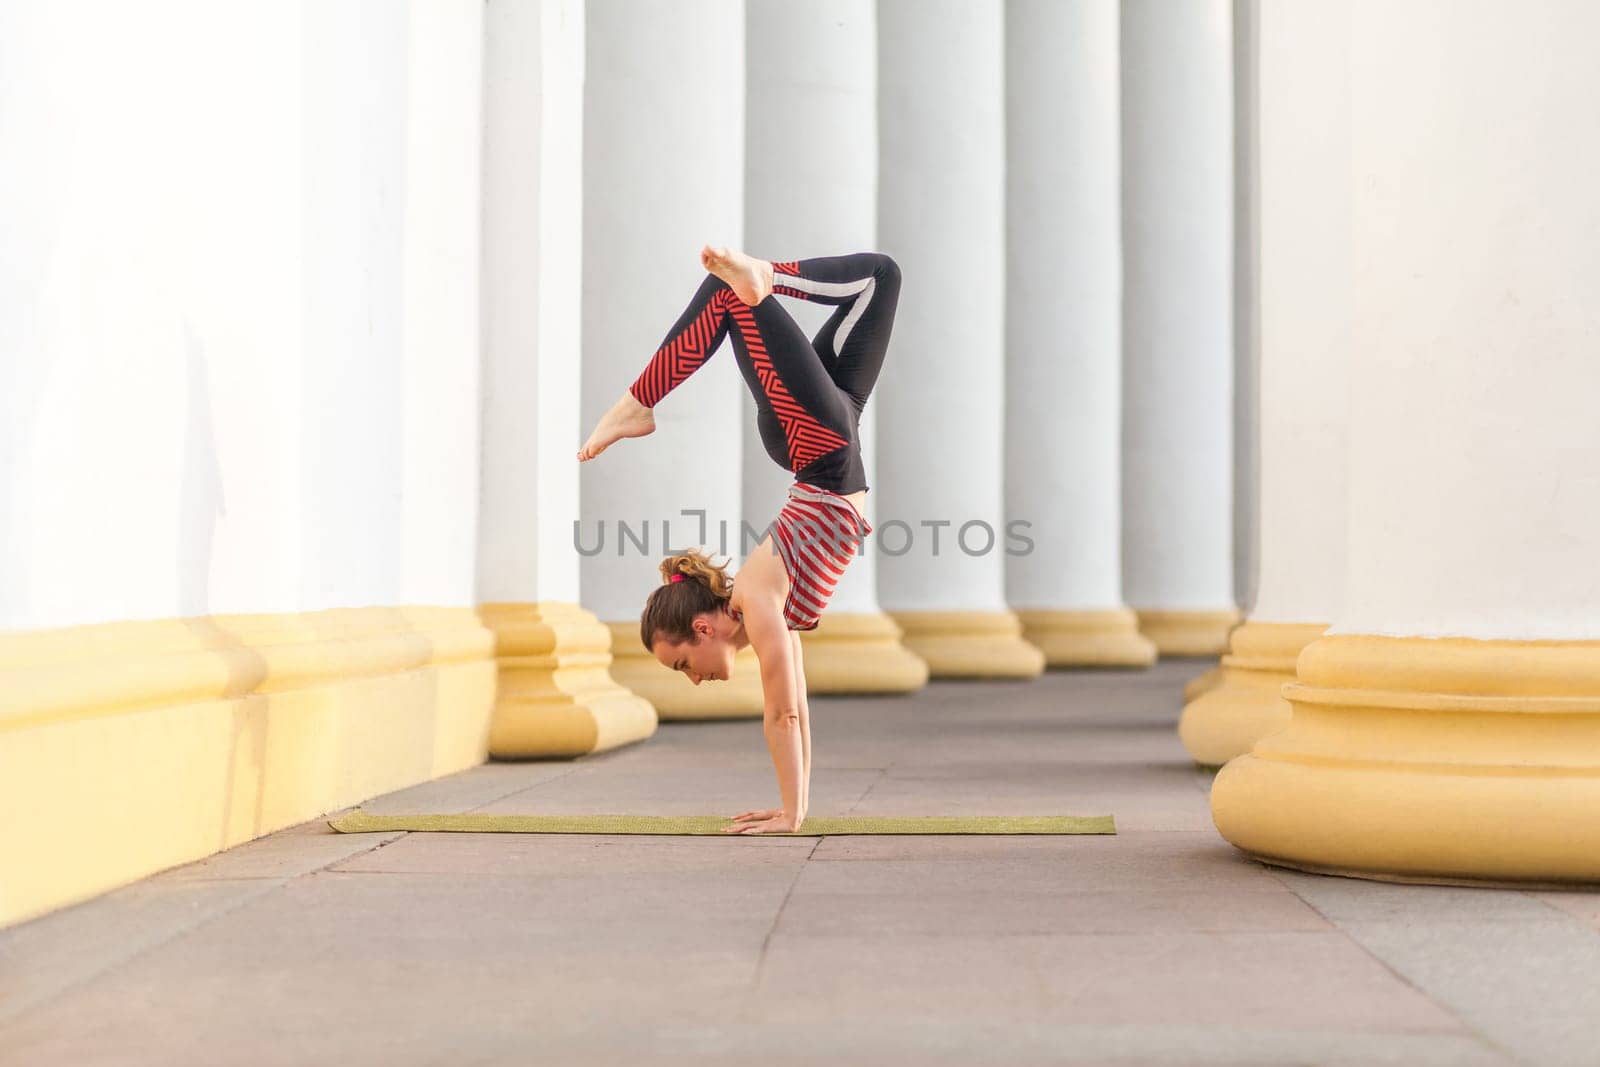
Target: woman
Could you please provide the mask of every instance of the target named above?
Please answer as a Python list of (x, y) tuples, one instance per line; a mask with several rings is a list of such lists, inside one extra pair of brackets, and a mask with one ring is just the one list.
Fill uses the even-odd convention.
[[(769, 455), (797, 476), (787, 502), (735, 579), (693, 549), (661, 561), (663, 584), (651, 593), (641, 619), (641, 640), (662, 664), (685, 673), (694, 682), (729, 679), (736, 652), (750, 645), (759, 661), (764, 698), (764, 730), (779, 780), (782, 808), (742, 812), (724, 832), (757, 833), (798, 831), (807, 809), (810, 768), (809, 718), (798, 630), (813, 630), (847, 564), (872, 528), (861, 513), (867, 488), (858, 435), (859, 419), (884, 362), (899, 295), (900, 269), (886, 254), (866, 253), (775, 263), (707, 245), (700, 254), (708, 276), (643, 372), (601, 420), (577, 457), (589, 461), (617, 440), (654, 432), (653, 407), (731, 336), (738, 365), (756, 401), (758, 429)], [(774, 294), (838, 305), (826, 324), (809, 340), (775, 298)]]

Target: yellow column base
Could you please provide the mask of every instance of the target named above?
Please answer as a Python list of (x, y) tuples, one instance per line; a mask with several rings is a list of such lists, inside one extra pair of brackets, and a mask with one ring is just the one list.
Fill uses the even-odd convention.
[(1247, 621), (1231, 632), (1229, 653), (1222, 658), (1217, 683), (1185, 706), (1179, 726), (1180, 740), (1198, 763), (1217, 767), (1248, 751), (1257, 740), (1288, 725), (1292, 709), (1281, 693), (1282, 687), (1295, 679), (1295, 665), (1300, 652), (1327, 628), (1322, 624), (1262, 623)]
[(593, 614), (570, 602), (483, 604), (478, 613), (495, 636), (498, 667), (497, 697), (490, 735), (490, 754), (497, 759), (576, 757), (649, 738), (657, 728), (656, 712), (649, 702), (618, 685), (611, 677), (611, 634)]
[(1220, 685), (1222, 681), (1222, 668), (1219, 663), (1187, 683), (1184, 688), (1183, 695), (1186, 704), (1195, 700)]
[(1024, 638), (1043, 652), (1048, 667), (1148, 667), (1156, 661), (1157, 653), (1154, 643), (1139, 633), (1137, 617), (1130, 609), (1121, 608), (1095, 611), (1017, 610), (1017, 615), (1022, 625)]
[(815, 631), (801, 631), (802, 651), (808, 694), (869, 694), (913, 692), (925, 686), (929, 676), (928, 664), (902, 644), (902, 631), (888, 615), (879, 613), (832, 613), (824, 615)]
[(1290, 724), (1220, 770), (1210, 795), (1214, 822), (1225, 838), (1266, 862), (1309, 870), (1378, 879), (1451, 883), (1600, 883), (1600, 642), (1513, 642), (1336, 635), (1318, 638), (1299, 657), (1299, 681), (1283, 690), (1294, 710)]
[(1226, 650), (1229, 631), (1240, 621), (1237, 610), (1211, 611), (1176, 611), (1138, 610), (1137, 615), (1140, 631), (1153, 642), (1161, 657), (1200, 657), (1219, 656)]
[(1033, 678), (1043, 674), (1045, 655), (1022, 637), (1021, 622), (1013, 611), (975, 612), (891, 612), (891, 617), (905, 631), (904, 644), (928, 664), (930, 676), (937, 678)]
[(469, 608), (392, 607), (339, 609), (305, 614), (217, 616), (104, 624), (0, 635), (0, 926), (18, 922), (363, 800), (481, 764), (486, 756), (495, 681), (492, 635)]
[(612, 636), (612, 676), (618, 683), (650, 702), (662, 721), (720, 719), (763, 718), (764, 699), (761, 683), (759, 662), (749, 647), (737, 653), (731, 676), (727, 681), (706, 681), (697, 686), (682, 673), (663, 666), (642, 645), (639, 635), (639, 622), (635, 621), (605, 623)]

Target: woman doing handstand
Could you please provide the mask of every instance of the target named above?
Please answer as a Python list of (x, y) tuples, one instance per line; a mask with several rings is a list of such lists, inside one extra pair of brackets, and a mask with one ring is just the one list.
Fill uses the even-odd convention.
[[(865, 253), (773, 263), (709, 245), (700, 254), (708, 275), (642, 373), (601, 420), (577, 456), (589, 461), (617, 440), (654, 432), (653, 407), (732, 337), (736, 362), (756, 401), (758, 429), (768, 454), (797, 478), (768, 533), (734, 578), (695, 549), (668, 557), (660, 564), (664, 582), (649, 595), (641, 620), (641, 640), (663, 665), (683, 672), (694, 682), (729, 679), (737, 651), (752, 646), (760, 666), (764, 703), (764, 730), (779, 781), (782, 808), (741, 813), (727, 833), (793, 832), (800, 828), (807, 810), (810, 768), (809, 719), (799, 631), (814, 629), (845, 568), (872, 529), (860, 511), (868, 490), (858, 436), (859, 419), (884, 362), (899, 296), (900, 271), (893, 259), (879, 253)], [(773, 294), (838, 305), (814, 338), (809, 339)]]

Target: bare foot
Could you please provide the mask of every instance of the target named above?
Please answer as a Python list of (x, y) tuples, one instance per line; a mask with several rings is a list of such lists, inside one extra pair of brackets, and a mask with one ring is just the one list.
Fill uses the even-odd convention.
[(772, 264), (737, 251), (705, 245), (700, 254), (702, 264), (706, 270), (726, 282), (740, 299), (748, 305), (757, 305), (773, 292), (774, 273)]
[(577, 458), (581, 462), (594, 458), (619, 439), (645, 436), (653, 432), (656, 428), (652, 409), (645, 407), (626, 389), (622, 396), (601, 419), (585, 444), (577, 453)]

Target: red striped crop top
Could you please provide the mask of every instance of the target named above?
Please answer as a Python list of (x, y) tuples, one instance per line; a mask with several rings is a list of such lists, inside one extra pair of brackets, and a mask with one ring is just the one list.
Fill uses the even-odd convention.
[(814, 630), (849, 561), (860, 550), (862, 539), (874, 529), (849, 501), (839, 494), (798, 481), (789, 488), (788, 499), (769, 529), (792, 583), (783, 614), (788, 630)]

